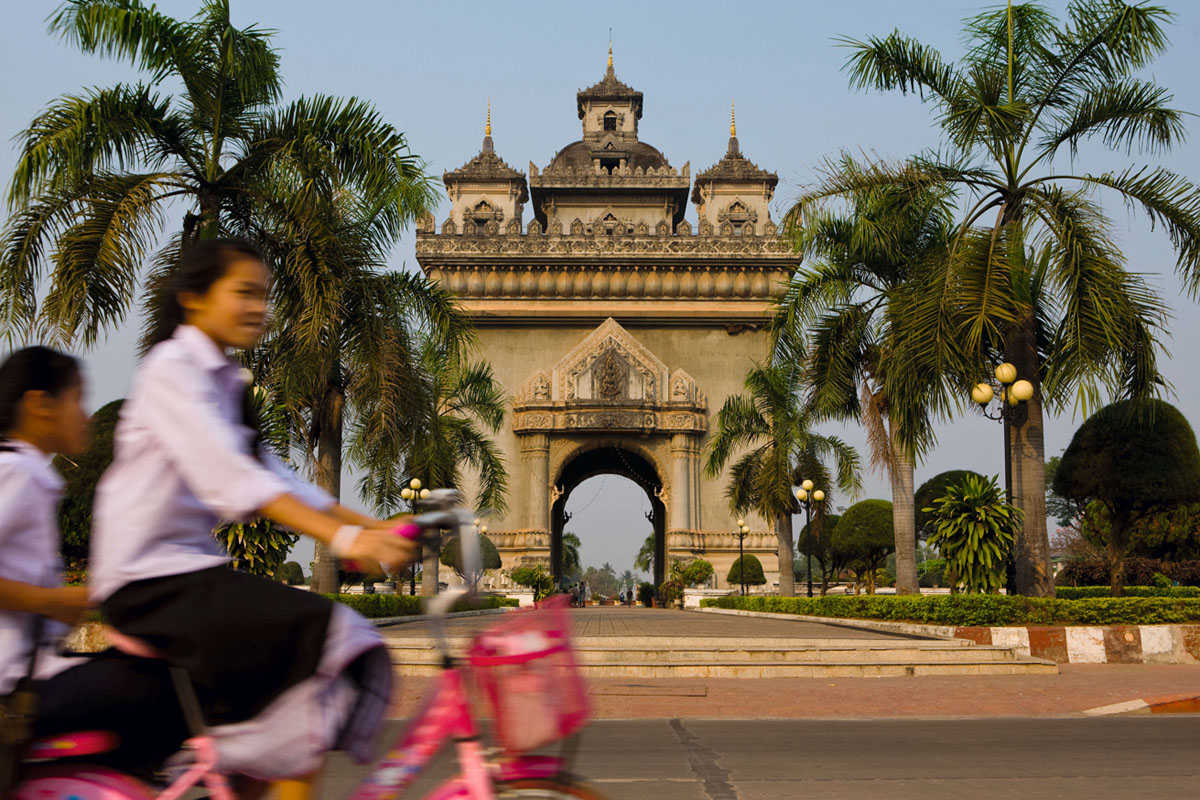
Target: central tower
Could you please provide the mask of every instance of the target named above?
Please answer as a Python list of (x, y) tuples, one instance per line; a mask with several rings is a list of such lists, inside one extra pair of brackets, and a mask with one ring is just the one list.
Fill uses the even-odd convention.
[[(452, 208), (438, 232), (432, 219), (423, 220), (417, 234), (417, 259), (428, 276), (454, 292), (477, 327), (482, 353), (512, 397), (512, 414), (496, 441), (506, 454), (510, 477), (509, 512), (487, 524), (506, 568), (540, 560), (559, 573), (566, 498), (579, 483), (595, 474), (614, 473), (630, 478), (648, 494), (657, 542), (655, 583), (662, 583), (669, 560), (697, 555), (714, 562), (720, 586), (738, 551), (736, 524), (725, 499), (726, 474), (710, 480), (703, 472), (702, 455), (712, 416), (729, 395), (741, 393), (746, 370), (769, 355), (765, 328), (772, 304), (799, 259), (779, 236), (768, 209), (778, 178), (743, 157), (733, 129), (723, 159), (691, 180), (689, 164), (674, 169), (661, 151), (639, 139), (644, 95), (617, 79), (610, 54), (604, 78), (575, 96), (583, 137), (558, 151), (543, 170), (530, 163), (528, 179), (497, 156), (489, 124), (479, 155), (443, 177)], [(744, 549), (759, 556), (771, 579), (778, 576), (775, 536), (754, 518)], [(696, 231), (687, 219), (689, 192), (698, 217)], [(532, 219), (524, 223), (524, 204), (532, 201)]]

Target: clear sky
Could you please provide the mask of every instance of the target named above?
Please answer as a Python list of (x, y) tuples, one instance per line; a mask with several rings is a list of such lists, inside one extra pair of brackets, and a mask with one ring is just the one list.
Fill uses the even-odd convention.
[[(580, 137), (574, 94), (602, 77), (611, 25), (617, 76), (646, 95), (639, 137), (661, 149), (675, 167), (690, 161), (694, 172), (719, 160), (727, 143), (730, 100), (735, 98), (742, 153), (780, 175), (775, 215), (812, 179), (819, 160), (844, 148), (898, 158), (939, 144), (930, 111), (912, 96), (851, 93), (841, 68), (847, 53), (834, 39), (904, 31), (956, 58), (961, 54), (960, 19), (990, 4), (964, 0), (858, 0), (731, 4), (727, 2), (609, 2), (600, 6), (571, 3), (403, 3), (390, 0), (234, 0), (235, 20), (276, 29), (288, 97), (320, 93), (368, 98), (403, 132), (434, 175), (456, 168), (479, 151), (487, 99), (491, 98), (495, 150), (517, 169), (546, 165), (557, 150)], [(10, 3), (0, 35), (0, 139), (15, 136), (55, 95), (138, 78), (131, 67), (80, 54), (46, 33), (45, 19), (58, 1)], [(1200, 380), (1193, 348), (1200, 342), (1200, 306), (1181, 291), (1168, 239), (1141, 216), (1107, 197), (1118, 237), (1133, 270), (1147, 274), (1160, 290), (1174, 318), (1164, 372), (1175, 388), (1175, 401), (1195, 427), (1200, 426)], [(641, 513), (649, 504), (631, 481), (610, 476), (593, 478), (574, 491), (567, 509), (578, 514), (569, 527), (582, 536), (584, 563), (627, 569), (649, 528)], [(917, 470), (917, 483), (945, 469), (967, 468), (994, 475), (1003, 471), (1000, 425), (973, 415), (941, 426), (938, 447)], [(1200, 3), (1160, 0), (1177, 13), (1168, 53), (1153, 66), (1150, 75), (1174, 92), (1176, 108), (1200, 113), (1195, 54), (1200, 50)], [(135, 322), (87, 355), (93, 407), (124, 395), (134, 366)], [(1100, 172), (1134, 163), (1159, 163), (1200, 180), (1200, 120), (1192, 119), (1192, 139), (1161, 159), (1082, 148), (1074, 170)], [(1064, 450), (1079, 420), (1070, 412), (1047, 423), (1047, 455)], [(416, 268), (411, 234), (396, 247), (391, 263), (397, 269)], [(195, 0), (159, 0), (159, 8), (182, 18), (194, 14)], [(0, 174), (6, 184), (16, 159), (13, 144), (0, 145)], [(889, 497), (886, 480), (871, 474), (863, 497)], [(857, 427), (827, 426), (861, 447), (865, 440)], [(1048, 7), (1061, 12), (1065, 0), (1050, 0)], [(306, 565), (312, 547), (296, 553)]]

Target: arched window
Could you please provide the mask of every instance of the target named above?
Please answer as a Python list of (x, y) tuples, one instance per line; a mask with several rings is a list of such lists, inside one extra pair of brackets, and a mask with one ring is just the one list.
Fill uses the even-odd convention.
[(617, 131), (617, 117), (616, 113), (610, 110), (603, 115), (603, 131)]

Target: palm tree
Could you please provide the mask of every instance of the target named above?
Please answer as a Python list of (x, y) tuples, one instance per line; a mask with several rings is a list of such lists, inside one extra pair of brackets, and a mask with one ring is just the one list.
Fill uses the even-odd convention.
[[(448, 297), (417, 278), (381, 274), (385, 254), (407, 224), (432, 204), (432, 191), (419, 160), (408, 151), (405, 137), (362, 100), (312, 96), (278, 107), (282, 82), (268, 30), (233, 27), (227, 0), (209, 0), (192, 20), (179, 21), (135, 0), (70, 0), (51, 18), (50, 29), (85, 50), (129, 61), (149, 75), (149, 83), (124, 84), (59, 98), (26, 129), (8, 200), (14, 215), (0, 238), (0, 328), (8, 338), (30, 335), (89, 346), (128, 316), (146, 260), (152, 260), (151, 285), (171, 271), (182, 248), (197, 237), (232, 234), (259, 242), (273, 268), (272, 299), (279, 311), (262, 353), (252, 356), (258, 378), (293, 415), (296, 444), (317, 450), (318, 482), (339, 497), (343, 431), (348, 417), (362, 468), (394, 474), (418, 385), (411, 327), (424, 325), (460, 342), (466, 335)], [(167, 224), (168, 203), (187, 203), (181, 228), (152, 259), (147, 259)], [(336, 566), (318, 546), (316, 588), (326, 591), (336, 584)], [(184, 91), (165, 97), (155, 87), (166, 79), (178, 79)], [(49, 289), (39, 309), (34, 289), (49, 269)]]
[[(924, 282), (905, 318), (905, 364), (893, 363), (892, 379), (925, 381), (931, 373), (960, 391), (983, 376), (991, 359), (1004, 359), (1035, 386), (1035, 394), (1012, 429), (1013, 486), (1025, 519), (1017, 543), (1017, 587), (1023, 594), (1053, 594), (1044, 506), (1043, 409), (1075, 399), (1085, 407), (1100, 402), (1102, 382), (1112, 397), (1150, 394), (1157, 383), (1154, 296), (1132, 273), (1112, 236), (1110, 220), (1093, 200), (1093, 193), (1107, 188), (1163, 226), (1178, 252), (1177, 269), (1192, 292), (1200, 290), (1200, 194), (1189, 180), (1162, 167), (1134, 167), (1098, 175), (1055, 170), (1051, 162), (1064, 151), (1072, 157), (1082, 140), (1096, 140), (1112, 149), (1165, 151), (1184, 136), (1181, 112), (1171, 108), (1168, 90), (1135, 75), (1167, 47), (1163, 26), (1171, 15), (1162, 8), (1110, 0), (1073, 0), (1062, 22), (1037, 5), (1023, 4), (980, 14), (965, 23), (970, 47), (960, 64), (948, 62), (933, 48), (898, 33), (845, 43), (853, 52), (847, 64), (854, 87), (918, 92), (936, 107), (946, 140), (944, 150), (898, 166), (881, 161), (847, 170), (831, 164), (826, 177), (802, 199), (801, 205), (886, 184), (917, 193), (938, 185), (955, 190), (965, 210), (951, 242), (950, 258)], [(1034, 262), (1046, 258), (1046, 303), (1058, 312), (1040, 355), (1034, 307), (1027, 294)]]
[(576, 579), (580, 573), (581, 563), (580, 557), (581, 541), (579, 537), (572, 532), (563, 532), (562, 537), (562, 567), (564, 574)]
[[(895, 301), (898, 290), (915, 277), (920, 278), (930, 261), (945, 258), (951, 215), (944, 193), (932, 191), (911, 198), (886, 189), (855, 193), (849, 214), (837, 214), (816, 203), (794, 208), (785, 219), (796, 244), (810, 266), (793, 278), (771, 324), (778, 360), (796, 357), (786, 343), (807, 339), (811, 408), (822, 417), (861, 421), (868, 432), (871, 464), (890, 477), (896, 550), (896, 592), (919, 593), (915, 551), (914, 460), (933, 442), (932, 426), (926, 410), (928, 390), (892, 397), (884, 390), (892, 356), (892, 320), (905, 312)], [(900, 419), (915, 420), (920, 427), (903, 435), (898, 427)], [(903, 404), (911, 407), (907, 414), (891, 413)]]
[[(850, 494), (860, 488), (860, 466), (857, 452), (836, 437), (819, 435), (810, 429), (814, 419), (801, 398), (806, 376), (799, 359), (779, 364), (753, 367), (744, 381), (749, 394), (730, 396), (716, 416), (716, 429), (708, 445), (706, 474), (716, 478), (739, 449), (750, 448), (733, 464), (726, 494), (733, 512), (741, 515), (753, 509), (762, 514), (775, 529), (777, 537), (781, 596), (794, 595), (792, 515), (799, 510), (792, 489), (807, 477), (828, 488), (833, 482), (825, 460), (833, 459), (837, 487)], [(833, 493), (827, 489), (823, 507), (829, 507)]]
[[(0, 242), (0, 299), (4, 308), (3, 327), (9, 337), (37, 332), (66, 346), (79, 339), (87, 347), (128, 315), (142, 268), (166, 224), (168, 204), (183, 201), (188, 207), (182, 224), (182, 240), (227, 233), (257, 239), (266, 227), (264, 217), (283, 219), (314, 236), (321, 231), (320, 206), (337, 190), (350, 192), (378, 215), (379, 234), (394, 241), (406, 224), (429, 207), (433, 193), (419, 160), (408, 152), (405, 137), (362, 100), (314, 96), (277, 106), (282, 90), (278, 53), (270, 45), (271, 32), (253, 26), (240, 30), (231, 24), (228, 0), (208, 0), (193, 19), (181, 22), (135, 0), (69, 0), (51, 17), (49, 29), (84, 50), (128, 61), (148, 75), (148, 82), (95, 89), (57, 99), (20, 136), (20, 152), (8, 199), (13, 216)], [(49, 266), (49, 289), (39, 310), (34, 290)], [(163, 95), (157, 87), (168, 78), (183, 84), (178, 96)]]
[(634, 567), (641, 572), (647, 572), (653, 574), (653, 570), (656, 550), (656, 534), (652, 532), (645, 539), (639, 549), (634, 562)]
[[(498, 431), (503, 422), (507, 407), (507, 396), (486, 363), (468, 361), (462, 349), (442, 336), (428, 336), (421, 344), (420, 359), (426, 405), (408, 424), (409, 436), (405, 466), (408, 476), (416, 476), (429, 486), (461, 489), (463, 482), (462, 468), (468, 467), (478, 474), (478, 490), (474, 502), (477, 512), (503, 514), (506, 510), (507, 473), (502, 452), (487, 434)], [(359, 486), (364, 496), (397, 500), (405, 482), (383, 473), (365, 476)], [(424, 591), (431, 592), (436, 583), (437, 553), (426, 553), (425, 574), (435, 579), (424, 584)], [(372, 413), (371, 418), (388, 416)]]

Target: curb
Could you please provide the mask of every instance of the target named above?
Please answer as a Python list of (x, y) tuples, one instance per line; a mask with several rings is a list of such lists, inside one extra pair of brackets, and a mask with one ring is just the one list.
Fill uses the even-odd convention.
[(1102, 716), (1128, 714), (1193, 713), (1200, 713), (1200, 695), (1177, 695), (1162, 698), (1138, 699), (1107, 705), (1085, 710), (1081, 713), (1088, 716)]
[(1200, 625), (1189, 624), (1135, 625), (1022, 626), (968, 627), (801, 615), (771, 612), (754, 612), (731, 609), (701, 608), (700, 612), (779, 619), (790, 619), (920, 637), (965, 639), (981, 645), (998, 645), (1012, 648), (1019, 654), (1066, 664), (1113, 664), (1120, 663), (1195, 664), (1200, 662)]
[[(375, 618), (369, 620), (377, 627), (383, 627), (428, 621), (432, 615), (425, 614)], [(492, 609), (480, 609), (448, 613), (445, 618), (451, 619), (498, 614), (502, 614), (518, 610), (514, 607), (503, 607)]]

